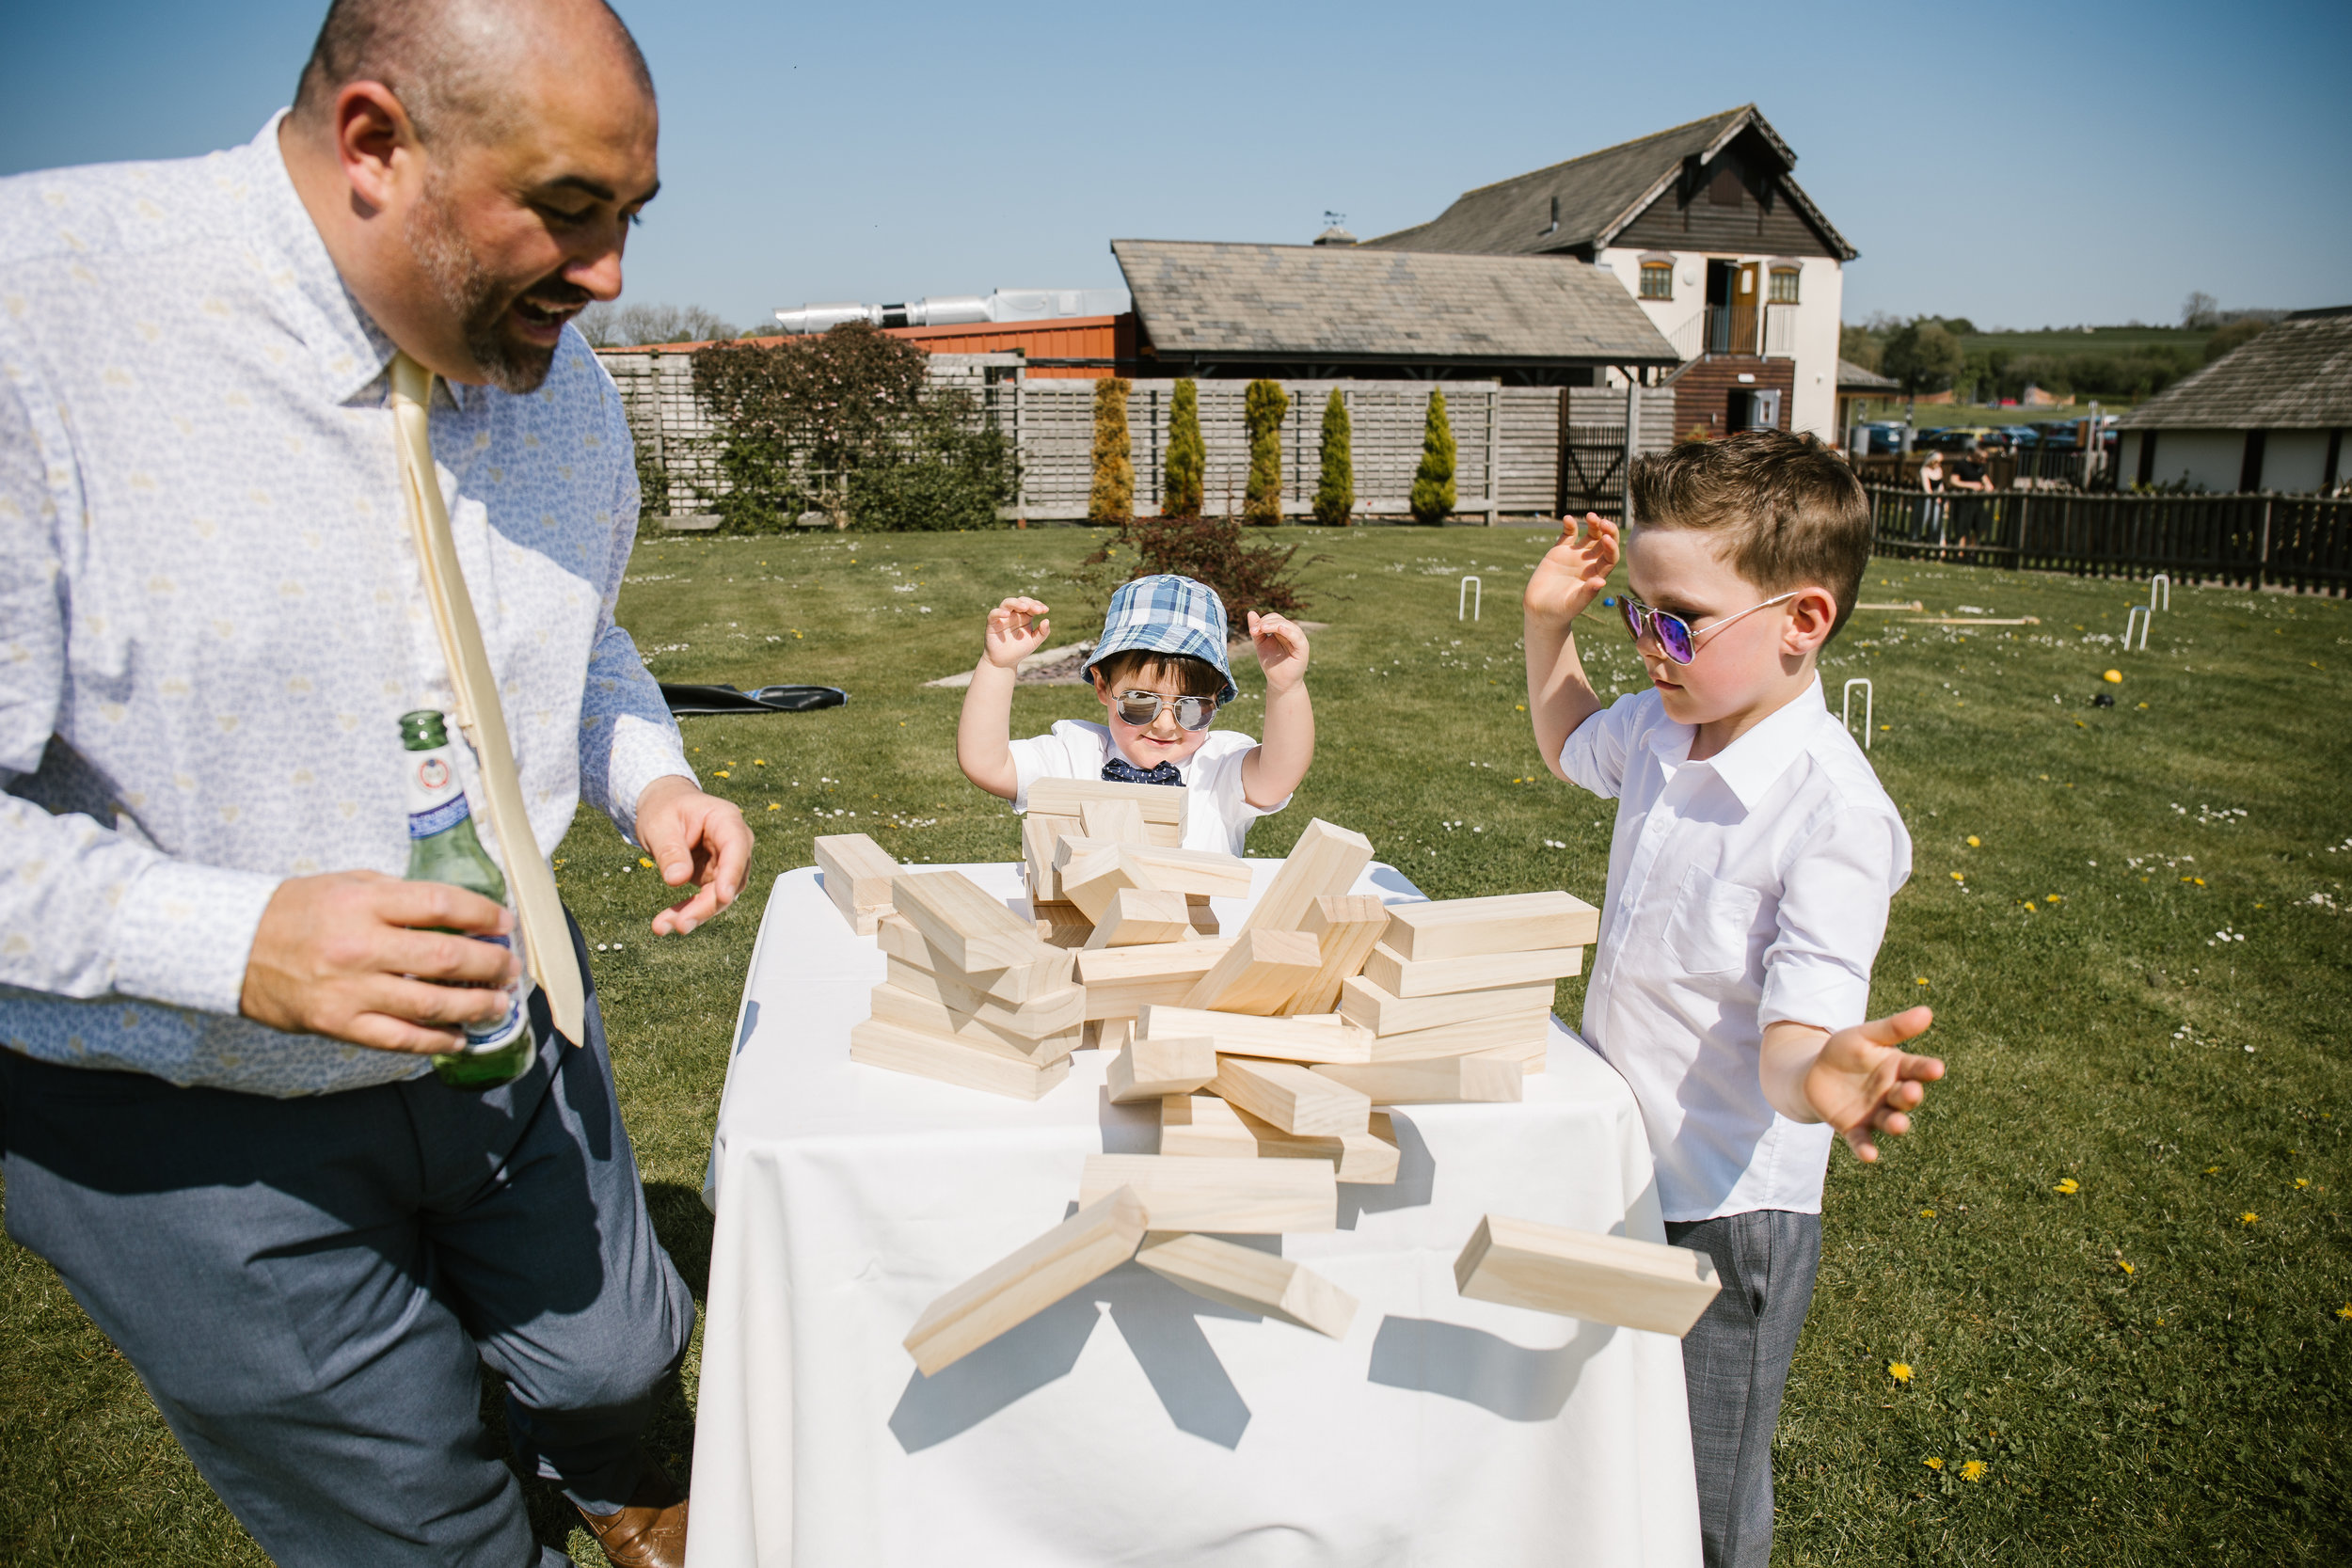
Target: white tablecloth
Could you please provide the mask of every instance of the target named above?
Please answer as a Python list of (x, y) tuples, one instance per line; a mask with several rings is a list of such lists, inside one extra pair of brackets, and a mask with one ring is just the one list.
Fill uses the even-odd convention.
[[(1340, 1230), (1279, 1241), (1362, 1303), (1347, 1338), (1336, 1340), (1198, 1299), (1131, 1262), (930, 1379), (919, 1375), (899, 1341), (932, 1298), (1058, 1222), (1071, 1211), (1086, 1154), (1155, 1151), (1157, 1105), (1111, 1106), (1100, 1052), (1080, 1052), (1069, 1078), (1034, 1104), (850, 1063), (846, 1040), (885, 969), (873, 939), (854, 935), (805, 867), (776, 879), (747, 981), (706, 1191), (717, 1215), (701, 1369), (690, 1563), (696, 1567), (1097, 1568), (1100, 1564), (1340, 1565), (1697, 1564), (1698, 1534), (1680, 1351), (1676, 1339), (1460, 1298), (1451, 1264), (1485, 1211), (1661, 1241), (1649, 1151), (1631, 1096), (1617, 1075), (1557, 1022), (1547, 1073), (1528, 1079), (1524, 1103), (1400, 1107), (1402, 1173), (1394, 1187), (1342, 1186)], [(1421, 896), (1395, 869), (1375, 864), (1357, 888), (1399, 903)], [(1017, 904), (1018, 866), (956, 866)], [(1217, 901), (1229, 931), (1248, 904)], [(1258, 892), (1279, 863), (1253, 861)]]

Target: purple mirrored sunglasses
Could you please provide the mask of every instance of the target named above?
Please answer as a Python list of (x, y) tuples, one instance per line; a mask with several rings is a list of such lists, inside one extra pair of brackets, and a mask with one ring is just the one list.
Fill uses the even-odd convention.
[[(1660, 610), (1626, 594), (1618, 601), (1628, 626), (1637, 644), (1645, 634), (1654, 635), (1666, 657), (1675, 664), (1688, 666), (1693, 662), (1701, 641), (1687, 621), (1673, 612)], [(1796, 596), (1796, 590), (1761, 602), (1726, 618), (1707, 628), (1705, 635), (1709, 637), (1746, 615)]]

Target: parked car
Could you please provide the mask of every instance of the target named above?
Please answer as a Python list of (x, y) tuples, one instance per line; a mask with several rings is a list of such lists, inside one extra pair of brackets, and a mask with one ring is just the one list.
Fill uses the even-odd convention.
[(1866, 433), (1867, 451), (1855, 455), (1871, 455), (1895, 453), (1900, 450), (1901, 425), (1899, 421), (1872, 421), (1857, 427)]
[(1975, 451), (1991, 444), (1997, 438), (1992, 427), (1975, 426), (1971, 427), (1947, 427), (1925, 435), (1915, 444), (1920, 450), (1936, 450), (1950, 453)]

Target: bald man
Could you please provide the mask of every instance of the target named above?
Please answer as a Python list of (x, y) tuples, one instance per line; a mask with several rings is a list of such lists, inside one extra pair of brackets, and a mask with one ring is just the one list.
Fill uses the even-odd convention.
[(408, 881), (401, 713), (457, 706), (405, 515), (388, 368), (402, 351), (437, 374), (429, 441), (506, 720), (536, 858), (559, 845), (584, 798), (684, 891), (651, 929), (681, 935), (721, 911), (743, 885), (752, 837), (735, 807), (700, 792), (660, 694), (612, 612), (639, 513), (631, 447), (615, 389), (567, 320), (619, 292), (625, 237), (656, 188), (656, 100), (636, 45), (600, 0), (341, 0), (328, 14), (291, 109), (247, 145), (199, 160), (47, 172), (0, 182), (0, 1136), (9, 1234), (45, 1258), (135, 1366), (202, 1474), (278, 1563), (520, 1567), (569, 1560), (533, 1539), (518, 1484), (478, 1420), (483, 1364), (503, 1380), (510, 1431), (529, 1470), (562, 1486), (615, 1564), (682, 1563), (687, 1504), (640, 1436), (688, 1344), (692, 1301), (653, 1232), (613, 1090), (593, 989), (580, 1041), (566, 1043), (534, 1001), (535, 1059), (520, 1079), (480, 1095), (445, 1087), (429, 1065), (505, 999), (507, 912), (457, 888)]

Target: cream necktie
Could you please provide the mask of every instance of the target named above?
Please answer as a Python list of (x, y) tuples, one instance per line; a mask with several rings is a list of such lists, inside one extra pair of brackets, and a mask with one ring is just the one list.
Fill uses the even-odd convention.
[(404, 352), (391, 361), (391, 390), (401, 472), (419, 558), (455, 694), (457, 721), (474, 750), (489, 819), (499, 843), (529, 971), (547, 996), (554, 1027), (576, 1046), (584, 1038), (584, 989), (555, 883), (532, 831), (493, 674), (459, 562), (431, 451), (428, 418), (433, 374)]

